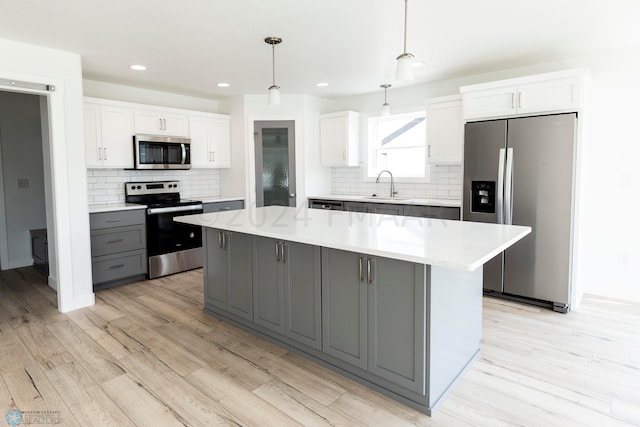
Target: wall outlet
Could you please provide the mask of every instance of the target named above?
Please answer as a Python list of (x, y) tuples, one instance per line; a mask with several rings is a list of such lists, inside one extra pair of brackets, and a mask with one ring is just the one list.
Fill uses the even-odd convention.
[(17, 183), (18, 190), (19, 189), (28, 189), (29, 187), (29, 179), (27, 178), (18, 178)]

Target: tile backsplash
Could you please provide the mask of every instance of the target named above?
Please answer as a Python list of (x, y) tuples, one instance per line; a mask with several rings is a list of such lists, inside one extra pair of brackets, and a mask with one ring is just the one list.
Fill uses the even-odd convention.
[[(462, 195), (462, 165), (435, 165), (430, 168), (430, 183), (408, 183), (396, 182), (395, 186), (399, 196), (406, 196), (436, 199), (451, 199), (460, 200)], [(370, 195), (374, 194), (386, 195), (389, 190), (389, 178), (387, 174), (383, 175), (382, 182), (378, 184), (373, 181), (365, 181), (366, 171), (364, 166), (358, 167), (342, 167), (332, 168), (332, 194), (357, 195)]]
[(125, 199), (124, 183), (131, 181), (166, 181), (175, 180), (180, 182), (180, 194), (182, 198), (195, 199), (202, 197), (220, 196), (219, 181), (219, 171), (215, 169), (199, 169), (168, 171), (149, 171), (105, 169), (87, 169), (88, 193), (88, 204), (124, 203)]

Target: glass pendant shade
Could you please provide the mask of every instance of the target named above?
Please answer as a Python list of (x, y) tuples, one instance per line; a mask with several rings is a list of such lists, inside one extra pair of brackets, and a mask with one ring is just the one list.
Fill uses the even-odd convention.
[(397, 57), (397, 63), (396, 74), (395, 81), (413, 81), (414, 79), (412, 61), (413, 56), (409, 53), (404, 53)]
[(276, 106), (281, 104), (280, 94), (278, 86), (272, 85), (268, 90), (268, 105), (271, 106)]
[(382, 107), (381, 114), (383, 116), (389, 116), (391, 113), (390, 106), (388, 103), (384, 103)]

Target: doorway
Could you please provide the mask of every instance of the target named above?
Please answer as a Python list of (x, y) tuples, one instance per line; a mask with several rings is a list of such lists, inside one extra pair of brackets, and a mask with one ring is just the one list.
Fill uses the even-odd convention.
[(255, 157), (256, 207), (271, 206), (296, 206), (295, 146), (295, 120), (285, 121), (254, 121)]
[(8, 91), (0, 91), (0, 269), (5, 270), (34, 265), (32, 243), (35, 234), (41, 244), (40, 258), (42, 262), (41, 268), (46, 271), (47, 266), (46, 241), (47, 215), (45, 193), (45, 175), (41, 109), (44, 96), (36, 94)]

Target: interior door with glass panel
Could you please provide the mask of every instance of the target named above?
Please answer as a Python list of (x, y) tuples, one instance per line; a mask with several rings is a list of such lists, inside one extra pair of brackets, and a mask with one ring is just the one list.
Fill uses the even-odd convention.
[(256, 206), (259, 207), (276, 205), (296, 207), (295, 155), (295, 139), (294, 132), (296, 123), (292, 120), (287, 121), (254, 121), (256, 188)]

